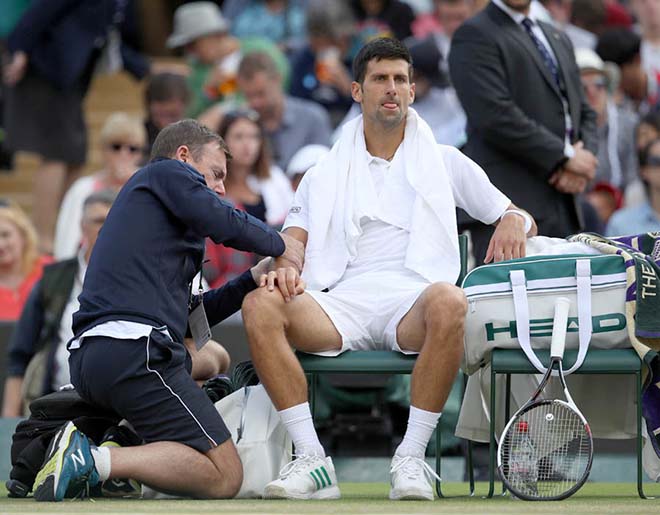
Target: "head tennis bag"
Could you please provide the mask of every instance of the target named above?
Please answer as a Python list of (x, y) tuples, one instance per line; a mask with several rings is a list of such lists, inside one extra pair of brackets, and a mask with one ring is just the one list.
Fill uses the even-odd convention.
[(565, 373), (571, 373), (581, 365), (590, 344), (597, 348), (622, 348), (629, 347), (625, 306), (626, 275), (623, 258), (617, 255), (555, 255), (551, 256), (536, 256), (485, 265), (472, 270), (465, 278), (462, 285), (468, 300), (465, 334), (464, 368), (469, 375), (488, 362), (493, 348), (522, 348), (533, 365), (543, 374), (545, 369), (531, 349), (549, 348), (553, 324), (554, 299), (559, 296), (568, 297), (571, 301), (567, 330), (566, 348), (579, 348), (577, 361)]

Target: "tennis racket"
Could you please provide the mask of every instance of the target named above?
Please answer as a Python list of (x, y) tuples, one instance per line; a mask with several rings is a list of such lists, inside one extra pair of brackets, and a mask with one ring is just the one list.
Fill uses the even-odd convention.
[[(569, 394), (562, 367), (570, 299), (559, 297), (556, 301), (551, 346), (551, 362), (540, 384), (529, 400), (514, 414), (505, 427), (500, 438), (498, 450), (498, 470), (506, 486), (515, 496), (527, 500), (559, 500), (567, 498), (578, 490), (588, 478), (593, 458), (593, 442), (589, 425)], [(566, 400), (546, 399), (542, 395), (549, 385), (555, 368)]]

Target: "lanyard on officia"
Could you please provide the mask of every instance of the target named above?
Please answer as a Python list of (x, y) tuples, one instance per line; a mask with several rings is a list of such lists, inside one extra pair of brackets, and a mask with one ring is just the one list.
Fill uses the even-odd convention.
[(198, 295), (192, 293), (193, 286), (191, 281), (190, 289), (189, 308), (189, 315), (188, 322), (192, 336), (197, 350), (200, 350), (211, 338), (211, 332), (203, 303), (203, 292), (201, 266), (200, 268), (199, 277)]

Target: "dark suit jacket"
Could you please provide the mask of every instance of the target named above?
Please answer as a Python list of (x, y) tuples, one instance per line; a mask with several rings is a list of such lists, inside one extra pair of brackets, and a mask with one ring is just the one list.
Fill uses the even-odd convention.
[[(67, 89), (78, 83), (83, 75), (89, 72), (90, 63), (95, 53), (105, 45), (109, 28), (116, 23), (121, 30), (124, 24), (117, 21), (116, 16), (123, 18), (127, 11), (129, 1), (111, 0), (34, 0), (8, 37), (8, 48), (11, 53), (21, 50), (28, 54), (30, 67), (41, 76), (60, 89)], [(148, 64), (145, 58), (124, 44), (122, 44), (121, 50), (124, 67), (139, 79), (148, 72)]]
[[(528, 33), (492, 2), (481, 12), (464, 23), (453, 36), (449, 60), (451, 78), (468, 118), (468, 139), (464, 152), (483, 167), (494, 184), (511, 198), (513, 202), (531, 212), (537, 220), (541, 234), (562, 237), (580, 230), (581, 223), (574, 196), (560, 193), (547, 182), (564, 159), (565, 118), (559, 89)], [(573, 128), (572, 142), (582, 140), (587, 148), (595, 154), (597, 149), (596, 116), (585, 101), (571, 43), (565, 34), (550, 25), (540, 22), (541, 27), (555, 54), (565, 85)]]

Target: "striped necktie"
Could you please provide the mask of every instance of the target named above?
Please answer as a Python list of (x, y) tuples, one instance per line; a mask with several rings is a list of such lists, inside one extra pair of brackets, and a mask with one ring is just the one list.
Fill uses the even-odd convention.
[(557, 65), (553, 59), (545, 45), (541, 41), (534, 33), (532, 29), (533, 23), (531, 19), (525, 18), (522, 22), (522, 24), (528, 34), (539, 52), (545, 65), (550, 72), (560, 90), (562, 89), (560, 79), (559, 71)]

